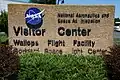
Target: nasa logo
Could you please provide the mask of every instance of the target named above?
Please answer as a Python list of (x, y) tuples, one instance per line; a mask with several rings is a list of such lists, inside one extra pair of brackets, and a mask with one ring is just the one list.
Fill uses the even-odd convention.
[(41, 27), (43, 23), (43, 19), (44, 15), (42, 13), (45, 11), (43, 10), (41, 11), (37, 8), (33, 8), (35, 7), (31, 8), (30, 8), (26, 11), (25, 16), (26, 25), (31, 29), (37, 29)]

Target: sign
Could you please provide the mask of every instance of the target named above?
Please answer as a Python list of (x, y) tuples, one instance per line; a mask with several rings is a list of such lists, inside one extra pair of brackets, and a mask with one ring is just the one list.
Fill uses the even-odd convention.
[(66, 54), (98, 54), (101, 52), (107, 52), (108, 48), (108, 47), (113, 45), (113, 36), (114, 16), (114, 6), (112, 5), (81, 5), (83, 6), (77, 5), (50, 5), (30, 4), (9, 4), (8, 7), (8, 11), (9, 39), (9, 44), (14, 46), (18, 48), (20, 52), (35, 51), (39, 51), (43, 53), (47, 53)]

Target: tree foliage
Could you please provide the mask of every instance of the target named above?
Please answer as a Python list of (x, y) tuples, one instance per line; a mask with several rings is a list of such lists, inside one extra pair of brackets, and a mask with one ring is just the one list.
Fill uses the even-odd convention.
[(116, 22), (120, 22), (120, 18), (115, 18), (114, 21)]
[(5, 10), (0, 12), (1, 13), (0, 18), (0, 32), (6, 32), (4, 33), (8, 34), (8, 14)]
[(30, 2), (34, 3), (45, 4), (56, 4), (56, 0), (30, 0)]

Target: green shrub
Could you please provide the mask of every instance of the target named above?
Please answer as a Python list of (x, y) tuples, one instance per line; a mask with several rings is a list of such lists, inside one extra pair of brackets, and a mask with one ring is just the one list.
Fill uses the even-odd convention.
[(34, 53), (29, 53), (25, 54), (24, 53), (21, 57), (20, 55), (20, 67), (19, 80), (107, 80), (106, 76), (106, 72), (104, 66), (105, 66), (104, 63), (103, 58), (99, 56), (81, 56), (65, 55), (46, 54)]
[(16, 80), (15, 76), (16, 76), (17, 71), (18, 73), (19, 67), (19, 57), (17, 53), (18, 53), (16, 49), (11, 46), (5, 45), (0, 45), (0, 80)]
[(4, 44), (8, 45), (8, 37), (6, 33), (2, 32), (0, 32), (0, 44)]

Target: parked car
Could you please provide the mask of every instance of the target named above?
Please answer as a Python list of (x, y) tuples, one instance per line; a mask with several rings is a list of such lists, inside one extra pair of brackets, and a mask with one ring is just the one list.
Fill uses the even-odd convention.
[(120, 32), (120, 22), (115, 22), (114, 31)]

